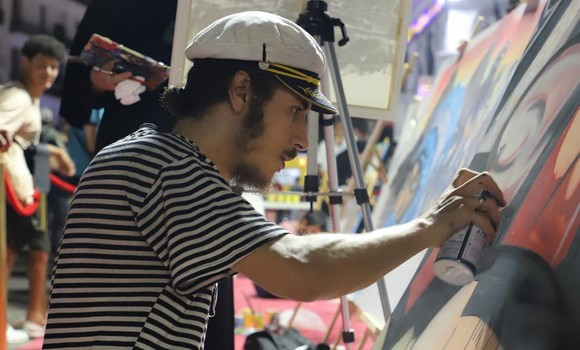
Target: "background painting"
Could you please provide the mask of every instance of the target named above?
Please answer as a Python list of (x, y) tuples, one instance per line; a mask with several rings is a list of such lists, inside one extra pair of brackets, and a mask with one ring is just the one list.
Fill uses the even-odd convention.
[(533, 12), (526, 13), (526, 6), (520, 6), (494, 25), (478, 35), (460, 58), (454, 58), (439, 75), (433, 88), (431, 95), (418, 110), (417, 116), (405, 127), (392, 162), (389, 177), (391, 181), (381, 193), (376, 218), (381, 226), (406, 222), (416, 217), (432, 204), (451, 182), (457, 170), (469, 164), (492, 119), (493, 114), (540, 17), (542, 6)]
[[(457, 55), (446, 62), (435, 79), (431, 93), (417, 109), (417, 114), (406, 121), (394, 155), (389, 167), (388, 183), (382, 188), (373, 211), (375, 227), (404, 223), (420, 215), (450, 184), (458, 169), (469, 164), (493, 118), (493, 113), (500, 103), (503, 94), (540, 20), (545, 2), (541, 2), (536, 11), (526, 11), (525, 5), (519, 7), (475, 37), (461, 57)], [(423, 257), (419, 255), (395, 271), (385, 277), (391, 305), (393, 309), (403, 294), (410, 279)], [(368, 289), (354, 294), (350, 298), (382, 328), (384, 321), (379, 307), (374, 303), (379, 301), (377, 288), (372, 286)]]
[[(473, 45), (457, 63), (458, 67), (450, 66), (437, 81), (436, 89), (424, 110), (427, 114), (416, 127), (418, 138), (391, 168), (392, 174), (403, 173), (402, 180), (395, 180), (385, 188), (382, 212), (375, 215), (385, 225), (411, 220), (423, 211), (446, 187), (459, 167), (464, 166), (491, 173), (503, 190), (508, 205), (502, 212), (502, 224), (494, 245), (484, 251), (484, 261), (474, 282), (463, 287), (455, 287), (438, 280), (432, 272), (437, 249), (427, 251), (395, 310), (387, 330), (382, 349), (574, 349), (580, 344), (580, 299), (577, 294), (580, 284), (579, 185), (580, 123), (578, 119), (580, 99), (580, 1), (543, 1), (537, 11), (526, 13), (524, 7), (519, 7), (497, 24), (498, 29), (520, 16), (519, 23), (530, 21), (535, 29), (529, 36), (519, 27), (512, 33), (518, 37), (487, 31), (481, 34), (494, 36), (488, 51), (479, 51), (480, 61), (470, 55), (478, 47)], [(525, 42), (518, 64), (501, 64), (513, 54), (512, 45), (518, 40)], [(467, 84), (462, 84), (468, 71), (473, 72)], [(469, 69), (463, 60), (471, 57), (473, 64)]]

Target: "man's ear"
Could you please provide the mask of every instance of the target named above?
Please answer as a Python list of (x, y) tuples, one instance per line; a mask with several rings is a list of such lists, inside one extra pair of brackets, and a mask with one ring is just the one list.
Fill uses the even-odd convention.
[(239, 71), (234, 74), (234, 76), (228, 92), (230, 104), (234, 112), (239, 113), (244, 113), (249, 103), (251, 94), (251, 81), (250, 77), (248, 73), (244, 71)]
[(22, 69), (28, 69), (29, 66), (31, 62), (31, 59), (28, 57), (24, 55), (21, 56), (20, 65)]

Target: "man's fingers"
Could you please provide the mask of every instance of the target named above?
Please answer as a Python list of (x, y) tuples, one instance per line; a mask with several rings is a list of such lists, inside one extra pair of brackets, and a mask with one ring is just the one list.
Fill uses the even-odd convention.
[(498, 205), (495, 200), (488, 198), (476, 198), (472, 197), (470, 198), (462, 198), (461, 201), (463, 205), (464, 213), (469, 216), (472, 222), (483, 230), (487, 237), (487, 243), (490, 244), (495, 238), (501, 219)]
[(467, 168), (463, 168), (459, 170), (457, 175), (455, 179), (453, 180), (452, 184), (455, 188), (459, 187), (474, 177), (479, 174), (479, 173)]
[(496, 200), (489, 198), (484, 198), (480, 200), (479, 211), (487, 213), (493, 224), (496, 231), (501, 222), (501, 216), (499, 210), (500, 209)]
[(99, 68), (110, 71), (113, 70), (114, 67), (117, 60), (110, 60)]
[(486, 215), (490, 221), (492, 226), (497, 230), (501, 222), (501, 216), (499, 212), (499, 207), (495, 200), (488, 198), (464, 197), (460, 200), (462, 205), (467, 207), (471, 211), (480, 212)]
[(11, 142), (9, 135), (7, 130), (0, 130), (0, 152), (4, 152), (7, 151), (10, 146)]
[(487, 172), (483, 172), (476, 175), (452, 191), (452, 194), (459, 195), (467, 197), (471, 196), (480, 197), (480, 196), (493, 197), (500, 206), (505, 206), (506, 202), (502, 192), (497, 184)]
[(488, 198), (467, 197), (453, 196), (447, 198), (441, 205), (439, 211), (454, 212), (455, 219), (451, 219), (455, 228), (471, 222), (482, 229), (487, 235), (488, 245), (492, 242), (496, 235), (501, 219), (499, 211), (499, 207), (495, 200)]
[(492, 224), (492, 222), (489, 217), (486, 213), (478, 211), (479, 212), (473, 212), (471, 216), (472, 221), (474, 225), (482, 229), (486, 236), (487, 245), (491, 245), (497, 234), (497, 231)]
[(131, 77), (133, 73), (129, 72), (121, 72), (123, 73), (115, 74), (112, 77), (112, 81), (115, 85), (122, 81), (123, 81)]
[(114, 66), (114, 61), (110, 61), (101, 67), (94, 66), (91, 73), (91, 80), (97, 89), (103, 91), (114, 91), (117, 84), (131, 77), (132, 73), (128, 71), (125, 72), (115, 73), (112, 70)]
[(487, 192), (486, 196), (490, 195), (497, 201), (499, 206), (504, 206), (507, 204), (504, 198), (503, 193), (497, 184), (488, 172), (484, 172), (470, 180), (477, 183), (477, 185), (483, 185)]
[(452, 231), (456, 231), (460, 228), (472, 223), (485, 233), (488, 246), (495, 238), (501, 221), (500, 208), (507, 204), (499, 187), (489, 173), (485, 172), (481, 173), (473, 171), (469, 169), (461, 169), (458, 173), (453, 183), (454, 188), (449, 190), (440, 197), (439, 201), (432, 214), (436, 219), (441, 218), (444, 224)]
[(458, 173), (452, 184), (457, 189), (452, 192), (455, 194), (465, 196), (476, 196), (481, 195), (482, 191), (487, 190), (488, 194), (495, 198), (500, 206), (505, 206), (506, 202), (502, 192), (497, 184), (493, 179), (488, 172), (479, 173), (463, 167)]
[(6, 152), (8, 149), (10, 145), (11, 144), (7, 141), (9, 140), (3, 140), (1, 136), (0, 137), (0, 152)]

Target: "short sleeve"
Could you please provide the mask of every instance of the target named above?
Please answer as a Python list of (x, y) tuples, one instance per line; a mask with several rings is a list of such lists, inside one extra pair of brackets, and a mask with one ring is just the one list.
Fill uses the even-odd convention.
[(137, 216), (137, 223), (142, 233), (170, 271), (173, 285), (180, 293), (191, 293), (208, 286), (234, 273), (231, 266), (265, 243), (289, 232), (269, 221), (259, 213), (240, 195), (234, 192), (217, 172), (207, 164), (197, 159), (178, 162), (161, 170), (159, 175), (145, 199), (144, 204)]
[(30, 96), (23, 88), (19, 88), (9, 84), (4, 87), (0, 87), (0, 124), (4, 130), (7, 130), (11, 136), (18, 135), (22, 137), (27, 141), (34, 142), (39, 135), (41, 123), (39, 113)]

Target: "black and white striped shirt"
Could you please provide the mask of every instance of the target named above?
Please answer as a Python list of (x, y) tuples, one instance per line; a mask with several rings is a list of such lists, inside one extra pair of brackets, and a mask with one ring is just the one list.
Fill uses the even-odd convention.
[(140, 130), (122, 140), (103, 149), (95, 158), (84, 174), (72, 201), (54, 271), (48, 321), (43, 349), (202, 349), (215, 282), (233, 274), (231, 266), (264, 243), (287, 233), (284, 229), (268, 221), (228, 185), (211, 161), (202, 154), (196, 145), (180, 135), (157, 132), (151, 125), (144, 125)]

